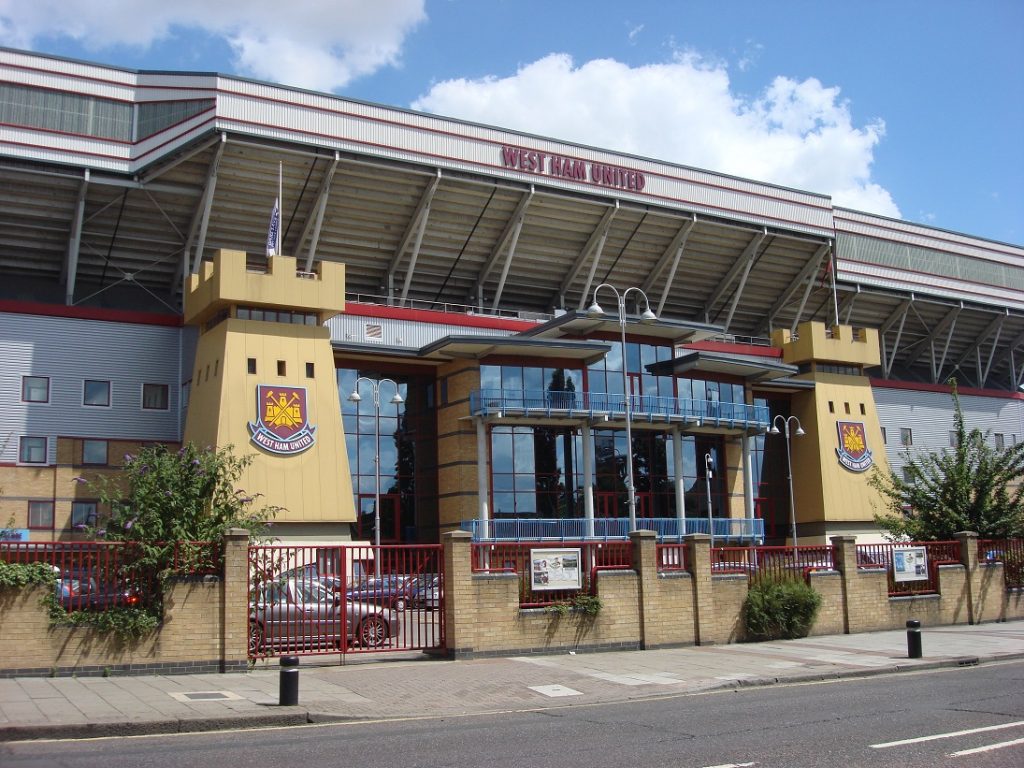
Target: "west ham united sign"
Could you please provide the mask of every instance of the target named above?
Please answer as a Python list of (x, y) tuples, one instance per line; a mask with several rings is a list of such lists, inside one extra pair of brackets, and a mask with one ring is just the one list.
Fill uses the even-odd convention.
[(308, 423), (306, 388), (268, 385), (257, 385), (257, 421), (247, 423), (252, 442), (269, 452), (282, 455), (288, 455), (300, 453), (313, 446), (315, 439), (315, 427)]
[(867, 448), (865, 427), (862, 422), (839, 421), (837, 425), (839, 446), (836, 451), (839, 462), (848, 469), (855, 472), (862, 472), (870, 468), (873, 462), (872, 452)]

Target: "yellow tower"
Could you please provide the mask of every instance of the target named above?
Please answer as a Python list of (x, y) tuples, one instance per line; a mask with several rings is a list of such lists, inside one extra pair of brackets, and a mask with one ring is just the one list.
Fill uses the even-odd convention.
[(255, 455), (239, 485), (247, 494), (262, 494), (258, 502), (283, 507), (274, 521), (275, 536), (288, 540), (348, 540), (355, 514), (330, 335), (323, 322), (344, 309), (344, 264), (320, 262), (315, 273), (297, 272), (294, 257), (270, 256), (265, 273), (247, 270), (245, 252), (222, 250), (203, 266), (202, 274), (190, 276), (185, 298), (185, 323), (198, 326), (199, 332), (184, 438), (200, 446), (234, 446), (235, 453)]
[(874, 466), (888, 472), (884, 442), (870, 382), (864, 370), (880, 363), (878, 335), (876, 330), (840, 325), (826, 327), (823, 323), (809, 322), (799, 325), (795, 336), (787, 330), (778, 330), (772, 336), (773, 345), (782, 349), (784, 362), (800, 366), (801, 373), (795, 378), (813, 380), (815, 389), (792, 396), (792, 410), (806, 434), (791, 437), (792, 469), (799, 543), (826, 543), (832, 535), (854, 535), (863, 541), (880, 541), (881, 537), (873, 520), (875, 514), (883, 510), (882, 497), (867, 483)]

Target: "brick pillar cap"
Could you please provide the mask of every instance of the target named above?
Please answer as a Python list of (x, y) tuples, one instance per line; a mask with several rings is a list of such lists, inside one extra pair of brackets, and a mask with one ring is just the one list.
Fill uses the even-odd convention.
[(710, 542), (711, 538), (709, 534), (697, 533), (691, 533), (693, 534), (688, 534), (683, 537), (685, 541), (699, 542), (706, 541)]
[(441, 538), (452, 540), (458, 540), (463, 541), (472, 540), (472, 535), (469, 531), (455, 530), (443, 534)]
[(961, 531), (954, 534), (954, 538), (979, 538), (979, 534), (974, 531)]
[(249, 530), (242, 528), (231, 528), (226, 531), (224, 535), (227, 537), (244, 538), (248, 539), (249, 535)]
[(657, 537), (657, 533), (655, 531), (647, 530), (637, 530), (629, 533), (629, 539), (646, 539), (650, 538), (653, 539)]
[(856, 536), (846, 535), (836, 535), (830, 537), (830, 541), (834, 544), (841, 543), (856, 543)]

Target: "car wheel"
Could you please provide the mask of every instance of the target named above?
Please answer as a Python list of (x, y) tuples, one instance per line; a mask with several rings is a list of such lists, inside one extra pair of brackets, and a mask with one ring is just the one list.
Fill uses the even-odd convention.
[(380, 647), (387, 641), (390, 635), (389, 627), (384, 618), (378, 615), (371, 615), (363, 618), (360, 622), (357, 629), (357, 636), (360, 644), (366, 647)]
[(402, 597), (397, 597), (393, 602), (393, 607), (395, 611), (401, 612), (406, 609), (406, 598)]
[(264, 630), (261, 625), (257, 624), (250, 627), (249, 638), (249, 656), (250, 658), (265, 654), (266, 646)]

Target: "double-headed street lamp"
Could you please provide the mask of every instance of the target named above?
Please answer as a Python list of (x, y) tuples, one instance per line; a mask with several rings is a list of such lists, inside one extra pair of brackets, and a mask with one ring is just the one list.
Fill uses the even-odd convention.
[(622, 374), (625, 404), (626, 436), (627, 447), (626, 452), (628, 513), (629, 513), (629, 532), (636, 531), (636, 501), (633, 466), (631, 422), (632, 418), (631, 399), (627, 365), (626, 322), (627, 316), (625, 306), (626, 297), (632, 292), (640, 293), (647, 307), (640, 316), (641, 322), (650, 324), (657, 321), (657, 317), (651, 309), (647, 295), (639, 287), (631, 287), (622, 292), (609, 284), (603, 283), (594, 288), (593, 301), (586, 314), (593, 319), (603, 317), (605, 313), (597, 301), (597, 294), (603, 288), (608, 288), (616, 295), (618, 307), (618, 317), (621, 333)]
[(395, 393), (389, 402), (397, 406), (401, 405), (404, 401), (398, 390), (398, 384), (390, 378), (383, 378), (376, 380), (366, 377), (360, 377), (355, 381), (352, 393), (348, 396), (348, 400), (358, 404), (362, 399), (358, 392), (359, 384), (365, 382), (371, 384), (375, 416), (374, 422), (375, 450), (374, 462), (375, 466), (375, 495), (374, 518), (374, 544), (378, 548), (374, 558), (378, 576), (380, 557), (379, 549), (380, 545), (380, 429), (379, 423), (381, 406), (380, 397), (380, 385), (386, 382), (394, 387)]
[(785, 417), (780, 414), (775, 416), (768, 434), (775, 435), (780, 434), (779, 424), (781, 424), (786, 443), (786, 449), (789, 495), (791, 534), (793, 542), (794, 560), (796, 556), (797, 540), (797, 533), (795, 511), (795, 502), (793, 490), (792, 464), (790, 439), (791, 433), (791, 425), (795, 424), (793, 435), (798, 437), (805, 435), (799, 420), (796, 416)]

